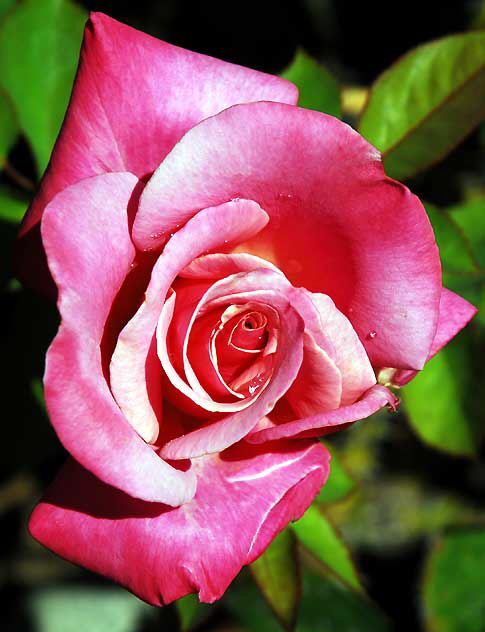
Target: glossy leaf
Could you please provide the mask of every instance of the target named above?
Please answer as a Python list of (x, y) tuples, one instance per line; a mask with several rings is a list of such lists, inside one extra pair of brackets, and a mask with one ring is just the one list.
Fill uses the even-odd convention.
[(300, 520), (291, 525), (295, 532), (298, 539), (307, 550), (341, 579), (354, 589), (361, 590), (360, 582), (348, 550), (345, 544), (325, 515), (315, 506), (311, 506)]
[(300, 595), (300, 576), (298, 556), (294, 534), (288, 529), (279, 534), (266, 550), (250, 567), (251, 572), (262, 594), (275, 614), (286, 628), (292, 630), (297, 617)]
[(469, 133), (485, 116), (485, 32), (474, 32), (465, 34), (450, 36), (418, 47), (399, 60), (379, 77), (372, 87), (369, 100), (360, 120), (359, 132), (382, 152), (387, 173), (393, 177), (400, 180), (410, 177), (441, 159)]
[(350, 493), (355, 487), (355, 482), (347, 472), (340, 460), (335, 450), (332, 446), (325, 444), (331, 455), (331, 461), (330, 474), (328, 479), (321, 489), (315, 500), (321, 503), (332, 503), (342, 499)]
[(309, 109), (320, 111), (336, 117), (341, 118), (340, 92), (338, 84), (329, 72), (306, 53), (300, 49), (296, 54), (290, 66), (284, 70), (281, 76), (286, 79), (294, 83), (299, 89), (299, 98), (298, 102), (299, 106)]
[(401, 390), (410, 424), (421, 439), (438, 449), (454, 454), (473, 455), (476, 451), (474, 425), (465, 406), (466, 395), (465, 386), (469, 372), (467, 352), (460, 343), (461, 337), (451, 342), (426, 364), (425, 368)]
[(426, 562), (422, 593), (424, 616), (429, 628), (435, 632), (483, 632), (485, 619), (485, 599), (484, 580), (485, 558), (485, 529), (457, 531), (441, 537), (433, 547)]
[(14, 105), (21, 130), (31, 143), (40, 174), (45, 169), (62, 121), (67, 105), (77, 64), (84, 25), (87, 17), (84, 11), (67, 0), (24, 0), (9, 11), (0, 25), (0, 80)]

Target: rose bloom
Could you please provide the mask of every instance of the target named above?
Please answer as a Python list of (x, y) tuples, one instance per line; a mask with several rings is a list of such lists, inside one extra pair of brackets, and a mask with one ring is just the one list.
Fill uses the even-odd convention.
[[(379, 152), (347, 125), (325, 114), (297, 108), (297, 89), (287, 81), (171, 46), (97, 13), (88, 23), (70, 105), (46, 175), (22, 226), (18, 254), (20, 276), (47, 293), (56, 284), (62, 325), (46, 356), (45, 393), (50, 419), (71, 457), (33, 513), (29, 526), (34, 537), (63, 557), (116, 580), (151, 604), (164, 604), (194, 591), (207, 603), (220, 597), (242, 566), (255, 560), (282, 528), (302, 515), (329, 474), (329, 454), (317, 438), (397, 402), (391, 392), (375, 380), (381, 368), (398, 383), (409, 380), (474, 315), (474, 307), (442, 287), (439, 256), (432, 229), (420, 201), (406, 188), (385, 176)], [(40, 249), (39, 226), (51, 277)]]

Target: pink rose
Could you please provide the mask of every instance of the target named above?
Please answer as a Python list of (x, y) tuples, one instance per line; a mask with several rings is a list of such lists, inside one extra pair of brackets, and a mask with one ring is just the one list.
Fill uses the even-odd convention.
[(329, 116), (296, 107), (297, 91), (289, 82), (170, 46), (97, 13), (88, 24), (70, 106), (46, 176), (24, 223), (21, 242), (23, 275), (45, 290), (49, 279), (35, 246), (39, 224), (50, 270), (57, 287), (62, 324), (46, 358), (45, 391), (49, 414), (62, 443), (72, 456), (30, 518), (33, 536), (65, 558), (113, 578), (151, 604), (163, 604), (194, 591), (207, 603), (220, 597), (242, 566), (253, 561), (288, 522), (301, 516), (328, 475), (328, 451), (314, 438), (368, 416), (396, 399), (384, 386), (376, 384), (376, 371), (389, 366), (406, 379), (470, 320), (475, 308), (442, 287), (439, 256), (430, 224), (419, 200), (403, 186), (384, 175), (379, 153), (347, 125)]

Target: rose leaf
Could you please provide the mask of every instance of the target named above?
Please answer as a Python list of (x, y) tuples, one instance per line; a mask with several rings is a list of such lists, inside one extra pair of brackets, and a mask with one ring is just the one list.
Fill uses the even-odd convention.
[(347, 547), (338, 533), (321, 510), (315, 506), (311, 506), (300, 520), (291, 525), (304, 548), (308, 551), (349, 586), (357, 590), (362, 591), (361, 584)]
[(479, 197), (447, 209), (448, 213), (452, 219), (461, 230), (470, 244), (472, 252), (482, 270), (485, 270), (485, 197)]
[(299, 91), (299, 98), (298, 102), (299, 106), (309, 109), (320, 111), (338, 118), (342, 116), (340, 101), (340, 90), (338, 84), (326, 68), (319, 64), (306, 53), (302, 50), (298, 50), (291, 64), (282, 72), (281, 77), (290, 81), (298, 87)]
[(0, 169), (3, 169), (5, 164), (8, 152), (14, 143), (18, 132), (18, 126), (13, 107), (8, 97), (3, 90), (0, 90)]
[(0, 28), (0, 74), (2, 86), (12, 101), (21, 129), (31, 144), (40, 174), (45, 169), (62, 121), (68, 101), (76, 68), (84, 25), (87, 17), (84, 11), (67, 0), (26, 0), (15, 5), (2, 22)]
[(251, 573), (266, 601), (286, 629), (293, 630), (295, 623), (299, 606), (301, 589), (300, 580), (299, 561), (294, 534), (287, 528), (277, 536), (263, 554), (254, 562), (250, 566)]
[(444, 273), (472, 276), (480, 274), (480, 267), (477, 254), (473, 251), (473, 247), (470, 238), (466, 233), (458, 224), (455, 217), (450, 214), (446, 209), (440, 209), (426, 202), (425, 206), (428, 216), (432, 224), (439, 250)]
[(315, 500), (319, 503), (332, 503), (343, 499), (356, 488), (356, 484), (352, 477), (347, 472), (333, 447), (325, 443), (327, 448), (331, 454), (331, 465), (329, 477), (317, 496)]
[(198, 625), (208, 616), (212, 609), (210, 605), (201, 603), (199, 601), (196, 594), (190, 594), (177, 600), (175, 603), (179, 618), (182, 632), (187, 632)]
[(399, 60), (381, 75), (372, 86), (369, 99), (360, 119), (359, 132), (382, 152), (387, 173), (392, 177), (401, 180), (412, 176), (438, 161), (456, 146), (485, 116), (485, 32), (474, 32), (446, 37), (415, 48)]
[(438, 449), (452, 454), (473, 456), (476, 450), (477, 434), (474, 416), (466, 405), (468, 398), (470, 406), (474, 402), (466, 396), (467, 385), (470, 381), (469, 357), (461, 335), (427, 363), (424, 369), (410, 382), (401, 391), (411, 427), (422, 440)]
[(28, 200), (19, 196), (8, 188), (4, 187), (0, 187), (0, 221), (12, 224), (18, 224), (22, 219), (28, 206)]

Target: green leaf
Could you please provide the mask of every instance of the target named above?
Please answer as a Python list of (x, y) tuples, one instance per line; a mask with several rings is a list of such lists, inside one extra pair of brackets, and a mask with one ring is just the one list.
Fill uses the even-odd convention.
[(0, 79), (3, 87), (13, 102), (21, 129), (31, 143), (40, 174), (45, 170), (66, 109), (77, 64), (83, 29), (87, 16), (84, 11), (67, 0), (26, 0), (17, 5), (6, 15), (0, 29)]
[(485, 198), (477, 198), (456, 206), (454, 206), (448, 209), (449, 214), (454, 222), (458, 225), (463, 232), (471, 246), (472, 252), (481, 268), (485, 271)]
[(465, 387), (469, 377), (469, 363), (467, 351), (461, 344), (461, 336), (456, 338), (427, 363), (424, 369), (409, 383), (402, 390), (405, 407), (411, 426), (419, 437), (436, 448), (456, 455), (472, 455), (476, 452), (474, 423), (465, 407), (466, 395)]
[[(320, 574), (307, 567), (303, 569), (303, 588), (301, 604), (295, 632), (390, 632), (390, 628), (386, 620), (376, 607), (360, 594), (344, 586), (333, 577)], [(228, 607), (243, 624), (243, 630), (251, 632), (281, 632), (281, 628), (276, 621), (271, 611), (254, 586), (239, 580), (228, 592), (224, 598), (224, 602)]]
[(29, 203), (27, 198), (24, 198), (20, 196), (15, 192), (5, 187), (0, 187), (0, 221), (16, 224), (20, 223), (27, 209)]
[(446, 210), (440, 210), (436, 207), (427, 203), (425, 207), (433, 227), (436, 239), (440, 252), (440, 256), (444, 272), (455, 274), (473, 275), (479, 273), (479, 268), (473, 257), (471, 244), (453, 217)]
[(33, 627), (37, 632), (79, 632), (79, 630), (89, 630), (89, 632), (134, 632), (145, 618), (152, 616), (156, 610), (138, 599), (126, 591), (116, 588), (102, 589), (98, 587), (76, 586), (43, 588), (36, 590), (29, 596), (27, 606), (32, 618), (35, 623)]
[(432, 549), (426, 560), (422, 595), (424, 615), (428, 628), (436, 632), (483, 632), (485, 623), (485, 595), (484, 584), (485, 562), (485, 529), (456, 531), (439, 539)]
[(346, 545), (323, 513), (315, 506), (311, 506), (299, 520), (291, 525), (295, 532), (298, 539), (307, 550), (341, 579), (354, 589), (361, 590), (360, 582)]
[(347, 496), (356, 486), (355, 482), (347, 472), (341, 462), (334, 448), (325, 443), (331, 454), (331, 465), (329, 478), (321, 489), (315, 500), (321, 503), (333, 503)]
[(187, 632), (196, 626), (208, 616), (211, 609), (211, 605), (200, 603), (196, 594), (190, 594), (182, 598), (178, 599), (175, 603), (176, 608), (178, 612), (182, 632)]
[(369, 100), (360, 120), (359, 132), (382, 152), (387, 173), (398, 180), (408, 178), (444, 157), (453, 148), (482, 120), (485, 114), (485, 32), (473, 32), (465, 34), (450, 36), (421, 46), (411, 51), (382, 74), (372, 86)]
[(298, 104), (302, 107), (323, 112), (339, 118), (341, 118), (340, 92), (338, 84), (329, 72), (303, 51), (299, 50), (296, 54), (290, 66), (284, 70), (281, 76), (295, 84), (299, 90), (299, 99)]
[(12, 105), (6, 94), (0, 89), (0, 170), (4, 167), (8, 153), (15, 141), (18, 133), (18, 125)]
[(258, 586), (269, 605), (286, 629), (293, 629), (298, 610), (301, 589), (300, 582), (299, 562), (295, 539), (292, 532), (288, 529), (280, 533), (273, 541), (266, 550), (250, 567), (251, 572)]
[(2, 19), (9, 9), (15, 4), (15, 0), (0, 0), (0, 19)]

